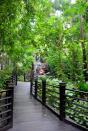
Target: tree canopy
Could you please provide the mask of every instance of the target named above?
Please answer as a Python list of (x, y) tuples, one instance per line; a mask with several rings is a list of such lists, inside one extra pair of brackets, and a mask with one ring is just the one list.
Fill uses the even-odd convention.
[(88, 10), (88, 1), (86, 0), (78, 0), (74, 1), (74, 3), (70, 0), (15, 0), (0, 0), (0, 55), (0, 63), (3, 64), (4, 62), (5, 57), (14, 64), (19, 67), (21, 67), (24, 71), (31, 67), (31, 66), (33, 59), (34, 54), (38, 54), (39, 53), (43, 58), (44, 56), (46, 60), (49, 64), (50, 68), (52, 68), (55, 76), (61, 79), (65, 79), (65, 80), (69, 79), (73, 81), (88, 81), (88, 38), (87, 40), (88, 32), (87, 34), (88, 28), (88, 16), (87, 18)]

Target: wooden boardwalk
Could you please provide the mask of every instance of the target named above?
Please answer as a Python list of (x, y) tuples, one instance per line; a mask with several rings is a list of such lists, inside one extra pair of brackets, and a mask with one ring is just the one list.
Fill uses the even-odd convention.
[(23, 82), (18, 82), (18, 85), (15, 89), (14, 100), (15, 98), (14, 103), (14, 119), (13, 128), (8, 131), (80, 131), (80, 130), (59, 120), (59, 118), (58, 118), (51, 112), (41, 104), (37, 101), (31, 96), (30, 95), (29, 91), (30, 89), (30, 83), (26, 82), (25, 83)]

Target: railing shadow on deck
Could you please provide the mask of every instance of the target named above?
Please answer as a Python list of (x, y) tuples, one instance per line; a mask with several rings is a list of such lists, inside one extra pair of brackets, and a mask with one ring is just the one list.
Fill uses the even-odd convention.
[[(47, 84), (47, 81), (45, 80), (38, 81), (38, 79), (36, 79), (31, 81), (31, 85), (30, 94), (33, 95), (34, 98), (40, 102), (46, 107), (50, 110), (56, 115), (60, 118), (59, 119), (80, 129), (83, 130), (87, 131), (88, 129), (88, 106), (87, 108), (88, 102), (88, 92), (78, 91), (80, 90), (66, 88), (66, 83), (62, 82), (57, 84), (59, 85), (55, 86), (57, 85), (53, 85)], [(85, 96), (84, 98), (80, 96)], [(78, 121), (78, 122), (76, 121), (77, 119)]]

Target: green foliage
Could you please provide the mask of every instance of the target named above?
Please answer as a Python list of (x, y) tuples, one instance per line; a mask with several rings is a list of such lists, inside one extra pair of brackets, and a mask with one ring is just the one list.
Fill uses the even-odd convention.
[(24, 76), (23, 75), (19, 75), (18, 77), (18, 81), (24, 81)]
[(59, 86), (59, 82), (61, 82), (56, 78), (47, 78), (47, 80), (46, 80), (49, 85), (55, 86)]
[[(88, 3), (86, 0), (82, 1), (77, 0), (73, 5), (69, 0), (55, 0), (53, 3), (49, 1), (45, 0), (42, 1), (38, 0), (18, 0), (8, 0), (10, 1), (3, 0), (5, 1), (0, 1), (0, 11), (1, 9), (0, 18), (1, 22), (0, 29), (1, 30), (0, 35), (1, 42), (0, 47), (0, 52), (3, 51), (7, 53), (12, 63), (22, 63), (22, 67), (18, 67), (24, 72), (28, 70), (28, 68), (31, 68), (31, 64), (33, 60), (33, 55), (38, 49), (41, 56), (46, 58), (46, 60), (49, 64), (51, 71), (52, 75), (56, 77), (65, 81), (69, 80), (76, 81), (83, 81), (84, 77), (83, 76), (83, 55), (80, 34), (80, 15), (84, 16), (83, 17), (83, 23), (84, 35), (85, 39), (84, 41), (84, 45), (86, 48), (85, 52), (87, 61), (88, 63), (87, 46), (88, 46), (87, 35), (88, 25), (86, 21), (88, 16), (84, 15), (87, 13)], [(59, 11), (60, 15), (56, 15), (56, 11)]]
[[(83, 126), (87, 128), (88, 126), (87, 120), (88, 118), (87, 113), (87, 109), (84, 109), (87, 108), (88, 104), (86, 101), (80, 101), (82, 100), (79, 101), (75, 100), (71, 100), (69, 105), (67, 105), (68, 108), (66, 110), (67, 114), (66, 112), (67, 117), (68, 115), (70, 119)], [(84, 108), (81, 107), (83, 106)], [(80, 106), (77, 106), (78, 105)]]
[(88, 92), (88, 83), (79, 83), (78, 86), (79, 90), (83, 91)]
[[(53, 87), (55, 86), (53, 85), (58, 86), (59, 82), (58, 80), (65, 81), (71, 81), (70, 85), (69, 82), (67, 86), (71, 88), (75, 86), (71, 83), (76, 83), (84, 81), (84, 71), (88, 71), (88, 35), (88, 2), (85, 0), (78, 0), (73, 4), (68, 0), (55, 0), (53, 3), (49, 0), (0, 0), (0, 56), (0, 64), (6, 65), (4, 56), (2, 57), (3, 52), (8, 57), (5, 59), (9, 59), (13, 65), (16, 71), (21, 75), (30, 70), (32, 63), (34, 60), (33, 56), (38, 52), (40, 56), (46, 59), (46, 60), (49, 65), (52, 76), (57, 79), (48, 78), (45, 76), (40, 79), (47, 79), (48, 87), (51, 91), (49, 96), (47, 100), (50, 105), (54, 108), (57, 105), (58, 110), (58, 105), (56, 103), (57, 99), (53, 99), (53, 97), (58, 95), (54, 92), (59, 90)], [(9, 78), (11, 73), (11, 69), (4, 68), (6, 69), (0, 71), (0, 88), (3, 88), (5, 81)], [(87, 125), (85, 121), (87, 118), (77, 113), (72, 111), (72, 115), (70, 117), (78, 123), (83, 125)], [(80, 90), (84, 91), (88, 91), (88, 84), (84, 83), (80, 83), (78, 86)], [(68, 106), (78, 110), (83, 111), (76, 106), (72, 104)], [(80, 97), (86, 97), (79, 94), (75, 94), (67, 92), (70, 96), (77, 95)], [(83, 105), (83, 102), (76, 101), (76, 103)], [(88, 104), (84, 103), (84, 107)], [(39, 92), (41, 97), (42, 92)], [(70, 110), (68, 107), (68, 113)], [(59, 14), (60, 15), (56, 15), (56, 13)], [(41, 84), (40, 86), (39, 88), (41, 88)]]
[(11, 76), (12, 70), (10, 66), (10, 68), (8, 67), (4, 68), (6, 69), (0, 70), (0, 89), (1, 89), (5, 88), (5, 84), (6, 80), (8, 80)]

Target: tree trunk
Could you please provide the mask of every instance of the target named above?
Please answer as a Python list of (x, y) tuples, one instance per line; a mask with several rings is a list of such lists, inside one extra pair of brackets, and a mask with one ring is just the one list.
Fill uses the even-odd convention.
[(81, 15), (80, 20), (80, 36), (82, 49), (82, 53), (83, 59), (82, 57), (83, 61), (83, 73), (85, 81), (88, 81), (88, 77), (87, 68), (87, 63), (86, 52), (84, 40), (84, 36), (83, 25), (83, 17)]

